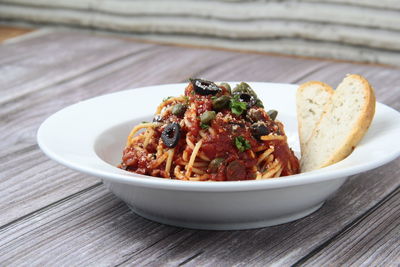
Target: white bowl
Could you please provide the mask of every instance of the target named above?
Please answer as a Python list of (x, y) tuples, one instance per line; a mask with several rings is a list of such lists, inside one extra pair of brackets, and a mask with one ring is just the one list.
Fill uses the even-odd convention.
[[(148, 219), (171, 225), (200, 229), (212, 229), (219, 230), (255, 228), (274, 225), (296, 220), (317, 210), (346, 180), (347, 176), (369, 170), (384, 164), (396, 158), (400, 153), (400, 113), (382, 104), (377, 104), (375, 117), (369, 131), (351, 155), (341, 162), (316, 171), (280, 178), (257, 181), (201, 182), (173, 180), (145, 176), (118, 169), (126, 139), (132, 127), (143, 120), (150, 120), (158, 104), (167, 96), (182, 95), (186, 84), (168, 84), (123, 91), (98, 97), (72, 105), (52, 115), (40, 126), (37, 136), (38, 144), (45, 154), (54, 160), (75, 170), (94, 176), (102, 178), (104, 183), (114, 194), (127, 203), (134, 212)], [(295, 93), (297, 86), (292, 84), (250, 83), (264, 103), (267, 109), (279, 110), (278, 119), (284, 123), (289, 144), (298, 155), (299, 151), (295, 105)]]

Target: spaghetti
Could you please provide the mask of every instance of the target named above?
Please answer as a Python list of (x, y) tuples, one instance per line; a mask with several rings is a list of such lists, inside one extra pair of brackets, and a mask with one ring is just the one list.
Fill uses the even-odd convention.
[(220, 181), (266, 179), (295, 174), (299, 172), (299, 163), (293, 152), (288, 146), (283, 124), (275, 119), (276, 113), (265, 112), (261, 101), (247, 83), (240, 83), (232, 91), (228, 84), (217, 85), (209, 81), (198, 79), (191, 79), (182, 96), (165, 99), (158, 107), (153, 122), (144, 122), (134, 127), (128, 137), (126, 147), (123, 152), (122, 162), (118, 167), (132, 172), (164, 178), (197, 181)]

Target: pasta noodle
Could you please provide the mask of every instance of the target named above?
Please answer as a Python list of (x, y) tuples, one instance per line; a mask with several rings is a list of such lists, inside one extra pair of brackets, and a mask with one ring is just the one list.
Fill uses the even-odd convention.
[(149, 143), (152, 136), (154, 134), (154, 130), (150, 128), (147, 129), (145, 140), (144, 143), (144, 145), (143, 145), (145, 149)]
[[(245, 83), (240, 84), (231, 92), (226, 85), (216, 85), (209, 81), (194, 79), (186, 87), (184, 95), (166, 99), (157, 107), (153, 121), (140, 123), (132, 129), (128, 136), (126, 146), (123, 152), (122, 162), (119, 167), (133, 172), (166, 178), (190, 181), (213, 181), (256, 180), (267, 179), (299, 173), (299, 163), (293, 152), (288, 146), (282, 123), (276, 120), (272, 120), (264, 109), (257, 103), (261, 102), (251, 88)], [(197, 85), (200, 80), (201, 86)]]
[(284, 140), (286, 140), (286, 136), (276, 135), (269, 135), (265, 136), (261, 136), (261, 140), (266, 141)]
[(257, 164), (261, 163), (264, 160), (274, 151), (274, 148), (272, 147), (268, 149), (263, 152), (259, 157), (257, 161)]
[(167, 152), (168, 154), (167, 162), (165, 167), (165, 171), (168, 175), (170, 173), (171, 165), (172, 165), (172, 161), (174, 153), (174, 149), (171, 149)]
[(190, 176), (192, 171), (193, 164), (195, 160), (199, 150), (202, 144), (202, 140), (200, 140), (195, 146), (193, 150), (192, 154), (188, 163), (187, 168), (186, 176)]
[(260, 179), (272, 178), (275, 173), (281, 168), (281, 165), (278, 160), (275, 160), (267, 170), (262, 174), (262, 178)]
[(127, 146), (130, 146), (132, 143), (132, 139), (135, 134), (141, 129), (149, 127), (154, 127), (158, 124), (154, 123), (141, 123), (132, 129), (127, 139)]

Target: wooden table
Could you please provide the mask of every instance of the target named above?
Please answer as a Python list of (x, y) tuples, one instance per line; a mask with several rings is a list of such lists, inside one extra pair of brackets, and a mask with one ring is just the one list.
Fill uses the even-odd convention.
[(400, 159), (374, 170), (351, 177), (341, 189), (325, 203), (321, 209), (309, 216), (291, 223), (261, 229), (240, 231), (198, 231), (167, 226), (146, 220), (132, 213), (127, 206), (108, 191), (99, 180), (66, 168), (50, 160), (39, 149), (35, 139), (38, 126), (51, 114), (73, 103), (96, 96), (125, 89), (164, 83), (183, 82), (189, 77), (205, 77), (212, 80), (234, 80), (300, 83), (313, 79), (324, 81), (335, 86), (348, 73), (358, 73), (366, 76), (375, 87), (378, 100), (400, 111), (400, 70), (391, 67), (258, 54), (189, 47), (169, 46), (80, 33), (51, 32), (0, 45), (0, 128), (0, 266), (40, 266), (44, 265), (83, 266), (140, 266), (144, 265), (197, 266), (302, 265), (306, 266), (345, 265), (400, 265)]

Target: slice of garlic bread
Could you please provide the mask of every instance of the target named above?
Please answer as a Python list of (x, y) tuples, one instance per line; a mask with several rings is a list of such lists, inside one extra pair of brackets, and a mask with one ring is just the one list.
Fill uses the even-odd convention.
[(331, 102), (314, 129), (311, 136), (304, 146), (301, 159), (301, 171), (306, 172), (328, 166), (341, 160), (349, 155), (364, 135), (371, 124), (375, 111), (375, 97), (373, 88), (365, 78), (359, 75), (353, 74), (347, 76), (340, 84), (332, 96)]
[(331, 100), (334, 90), (328, 85), (324, 83), (316, 81), (311, 81), (303, 84), (298, 88), (296, 96), (297, 110), (298, 129), (301, 151), (303, 151), (306, 143), (309, 139), (318, 122), (319, 122), (323, 114)]

